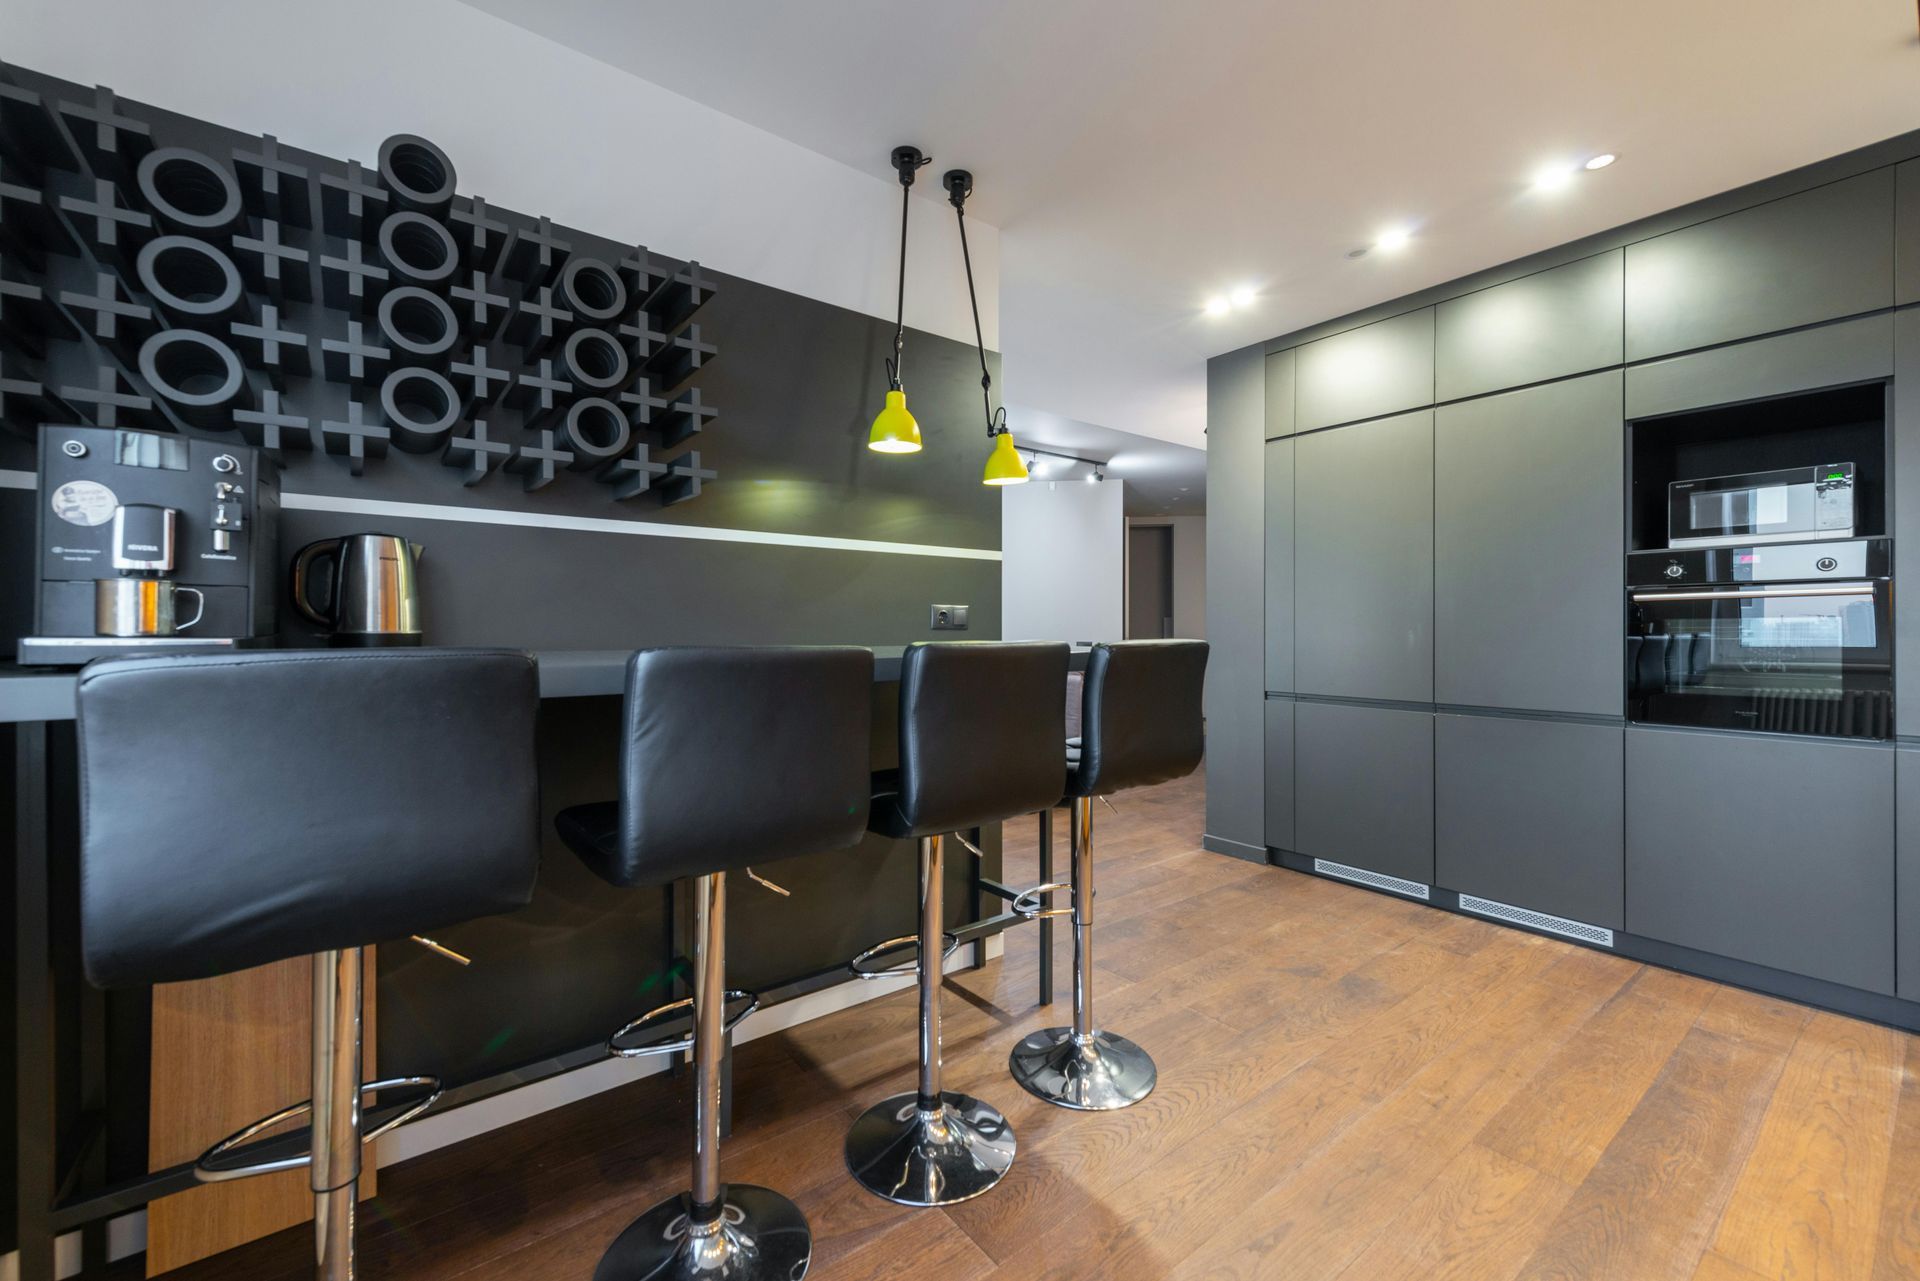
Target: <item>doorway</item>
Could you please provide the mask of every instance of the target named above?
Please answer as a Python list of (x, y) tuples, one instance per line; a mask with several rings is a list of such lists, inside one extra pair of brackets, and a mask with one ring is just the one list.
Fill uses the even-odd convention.
[(1168, 525), (1131, 525), (1128, 530), (1126, 639), (1158, 639), (1173, 636), (1173, 528)]

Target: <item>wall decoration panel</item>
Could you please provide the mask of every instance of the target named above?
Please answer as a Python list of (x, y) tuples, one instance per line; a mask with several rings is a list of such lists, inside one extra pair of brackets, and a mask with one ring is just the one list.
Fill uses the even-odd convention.
[(142, 106), (15, 68), (5, 68), (5, 144), (0, 157), (0, 422), (30, 437), (44, 421), (239, 436), (280, 456), (309, 451), (328, 457), (354, 478), (422, 456), (447, 463), (440, 486), (520, 484), (528, 492), (565, 484), (606, 504), (686, 502), (720, 478), (692, 446), (720, 415), (697, 385), (720, 349), (695, 318), (717, 290), (700, 266), (498, 207), (460, 189), (454, 160), (425, 137), (392, 135), (372, 162), (330, 159)]

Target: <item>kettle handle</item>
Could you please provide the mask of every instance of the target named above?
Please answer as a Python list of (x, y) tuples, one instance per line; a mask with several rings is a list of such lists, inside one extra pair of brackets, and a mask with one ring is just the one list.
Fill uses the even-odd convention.
[[(321, 627), (330, 628), (334, 625), (333, 619), (313, 606), (308, 596), (309, 574), (313, 561), (324, 554), (336, 551), (342, 544), (342, 539), (334, 538), (317, 541), (301, 549), (295, 556), (292, 567), (292, 600), (297, 610), (308, 619)], [(328, 612), (332, 611), (338, 573), (329, 577), (327, 597), (324, 608)]]

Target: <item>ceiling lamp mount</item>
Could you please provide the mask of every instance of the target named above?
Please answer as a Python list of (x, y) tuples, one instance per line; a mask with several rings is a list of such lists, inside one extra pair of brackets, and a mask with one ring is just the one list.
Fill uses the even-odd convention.
[(943, 174), (942, 182), (956, 214), (981, 373), (981, 384), (987, 432), (991, 450), (983, 470), (982, 483), (989, 486), (1002, 486), (1026, 483), (1030, 478), (1028, 466), (1016, 448), (1011, 432), (1007, 425), (1004, 405), (996, 409), (992, 402), (992, 380), (985, 356), (984, 342), (966, 232), (965, 205), (973, 190), (973, 175), (965, 169), (952, 169)]
[(903, 145), (892, 149), (889, 162), (897, 174), (902, 193), (901, 229), (896, 300), (896, 323), (892, 357), (885, 361), (888, 385), (883, 408), (873, 421), (867, 448), (880, 453), (916, 453), (924, 447), (917, 422), (908, 410), (901, 376), (904, 346), (904, 286), (907, 257), (907, 238), (911, 190), (917, 171), (932, 162), (917, 146)]

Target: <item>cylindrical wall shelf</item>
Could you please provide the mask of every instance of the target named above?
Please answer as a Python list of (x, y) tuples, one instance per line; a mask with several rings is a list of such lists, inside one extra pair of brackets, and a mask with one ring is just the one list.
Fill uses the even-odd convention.
[(611, 335), (601, 330), (581, 329), (569, 335), (563, 350), (563, 366), (572, 380), (579, 385), (602, 391), (617, 389), (627, 383), (630, 373), (630, 364), (624, 347)]
[(588, 257), (576, 257), (568, 260), (561, 277), (561, 296), (576, 315), (591, 323), (617, 321), (624, 316), (628, 303), (628, 294), (624, 283), (613, 267), (601, 260)]
[(451, 233), (439, 223), (422, 213), (403, 211), (389, 215), (382, 221), (378, 235), (380, 260), (395, 279), (413, 284), (443, 288), (452, 279), (459, 264), (459, 252)]
[(238, 183), (230, 173), (210, 157), (187, 148), (169, 147), (151, 151), (141, 160), (137, 172), (137, 188), (163, 227), (172, 232), (214, 238), (231, 230), (241, 215), (242, 199)]
[(403, 134), (390, 137), (381, 145), (378, 161), (380, 179), (398, 208), (428, 215), (443, 220), (449, 212), (455, 192), (456, 174), (450, 158), (435, 144), (421, 137)]
[(437, 295), (416, 286), (405, 286), (387, 292), (381, 299), (378, 309), (379, 328), (387, 343), (401, 354), (401, 358), (424, 364), (439, 365), (447, 358), (460, 331), (451, 306)]
[(214, 245), (185, 236), (169, 235), (150, 240), (137, 255), (136, 274), (141, 285), (167, 314), (182, 324), (205, 325), (225, 318), (239, 309), (244, 296), (241, 274), (230, 257)]
[(222, 340), (196, 330), (176, 329), (157, 332), (144, 342), (137, 357), (141, 375), (157, 395), (191, 424), (204, 429), (229, 430), (235, 426), (232, 411), (247, 404), (244, 370), (236, 353)]
[(565, 416), (564, 435), (574, 454), (570, 467), (576, 470), (595, 469), (624, 454), (631, 444), (631, 429), (621, 408), (612, 402), (598, 397), (586, 397), (573, 402)]
[(383, 418), (393, 432), (393, 443), (401, 449), (413, 453), (430, 453), (444, 446), (459, 416), (460, 402), (452, 386), (441, 373), (421, 367), (405, 367), (391, 371), (383, 382), (380, 397)]

